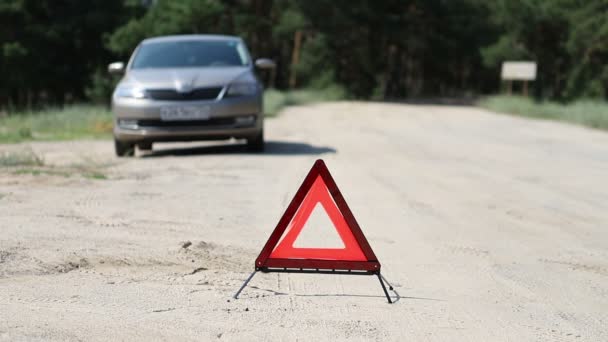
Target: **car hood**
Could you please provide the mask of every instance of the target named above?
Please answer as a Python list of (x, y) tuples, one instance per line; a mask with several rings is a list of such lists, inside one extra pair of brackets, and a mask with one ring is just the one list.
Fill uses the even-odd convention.
[(224, 86), (236, 80), (244, 82), (255, 82), (255, 78), (249, 67), (223, 67), (219, 68), (178, 68), (156, 69), (141, 69), (129, 70), (120, 84), (125, 85), (130, 85), (148, 89), (176, 89), (179, 91), (189, 91), (196, 88), (219, 86)]

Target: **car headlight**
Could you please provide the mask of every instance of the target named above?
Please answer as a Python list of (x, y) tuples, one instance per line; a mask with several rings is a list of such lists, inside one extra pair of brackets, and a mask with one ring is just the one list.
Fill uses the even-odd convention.
[(133, 98), (140, 99), (147, 98), (148, 96), (146, 90), (142, 88), (134, 87), (118, 87), (115, 92), (115, 96), (119, 97), (128, 98)]
[(256, 93), (257, 89), (257, 85), (254, 83), (234, 83), (229, 86), (226, 95), (229, 96), (242, 96), (253, 95)]

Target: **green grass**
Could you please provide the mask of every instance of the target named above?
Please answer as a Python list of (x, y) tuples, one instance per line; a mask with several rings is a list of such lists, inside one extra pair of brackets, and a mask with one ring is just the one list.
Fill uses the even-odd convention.
[(86, 178), (98, 180), (104, 180), (109, 178), (101, 171), (106, 168), (112, 165), (110, 164), (98, 163), (91, 159), (87, 158), (83, 158), (82, 162), (78, 163), (71, 164), (67, 169), (75, 173), (77, 173)]
[(98, 180), (105, 180), (109, 178), (104, 174), (96, 171), (94, 172), (92, 172), (83, 174), (84, 177), (86, 178)]
[(598, 129), (608, 130), (608, 102), (597, 100), (580, 100), (566, 104), (548, 101), (536, 102), (528, 98), (517, 96), (492, 96), (483, 99), (477, 102), (478, 106), (497, 112), (535, 118), (557, 120), (568, 122)]
[(66, 140), (82, 138), (93, 138), (108, 137), (112, 130), (112, 116), (110, 111), (103, 106), (87, 105), (73, 105), (62, 108), (55, 108), (32, 112), (32, 111), (13, 113), (5, 117), (0, 117), (0, 142), (7, 143), (36, 140)]
[(4, 152), (0, 154), (0, 167), (20, 167), (24, 166), (33, 167), (39, 167), (44, 165), (44, 161), (37, 155), (33, 151), (29, 150), (21, 150), (23, 151), (9, 152)]
[[(15, 143), (24, 141), (47, 140), (69, 140), (85, 138), (107, 138), (111, 136), (112, 126), (112, 114), (106, 107), (101, 106), (81, 104), (68, 106), (61, 108), (53, 108), (37, 111), (31, 111), (15, 112), (0, 118), (0, 143)], [(275, 116), (286, 106), (326, 101), (339, 100), (345, 98), (345, 93), (343, 89), (337, 86), (332, 86), (322, 90), (298, 90), (284, 92), (272, 89), (266, 91), (264, 95), (265, 111), (266, 116)]]
[(43, 159), (36, 154), (30, 149), (23, 149), (18, 151), (0, 152), (0, 173), (7, 172), (17, 175), (27, 175), (38, 176), (45, 175), (66, 177), (67, 178), (76, 175), (89, 179), (100, 180), (104, 180), (109, 178), (102, 171), (111, 164), (102, 164), (84, 157), (81, 163), (76, 163), (66, 166), (56, 166), (46, 164)]
[(53, 176), (58, 176), (66, 178), (69, 178), (73, 176), (78, 176), (89, 179), (98, 180), (105, 180), (109, 178), (106, 175), (100, 171), (96, 170), (89, 170), (74, 168), (63, 168), (43, 167), (39, 168), (28, 167), (24, 168), (20, 168), (13, 171), (12, 173), (16, 175), (25, 175), (40, 176), (44, 175)]
[(84, 170), (65, 168), (56, 169), (50, 168), (19, 168), (13, 172), (13, 174), (20, 175), (25, 175), (40, 176), (44, 175), (57, 176), (68, 178), (77, 175), (88, 179), (99, 180), (105, 180), (109, 178), (104, 174), (99, 171)]
[(343, 88), (336, 86), (331, 86), (324, 89), (307, 89), (287, 91), (281, 91), (274, 89), (265, 90), (264, 99), (265, 115), (271, 117), (277, 115), (284, 107), (295, 105), (301, 105), (320, 102), (333, 101), (342, 100), (346, 98), (346, 93)]
[(13, 173), (17, 175), (28, 175), (39, 176), (44, 175), (59, 176), (67, 178), (71, 176), (71, 173), (63, 171), (59, 171), (51, 169), (37, 168), (20, 168), (16, 170)]

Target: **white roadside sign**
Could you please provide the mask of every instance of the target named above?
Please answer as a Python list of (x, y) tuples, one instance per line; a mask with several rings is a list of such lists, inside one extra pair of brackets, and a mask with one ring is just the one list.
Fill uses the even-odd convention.
[(506, 61), (508, 62), (503, 62), (501, 72), (501, 79), (506, 80), (520, 80), (527, 81), (536, 80), (537, 66), (536, 62), (522, 61)]

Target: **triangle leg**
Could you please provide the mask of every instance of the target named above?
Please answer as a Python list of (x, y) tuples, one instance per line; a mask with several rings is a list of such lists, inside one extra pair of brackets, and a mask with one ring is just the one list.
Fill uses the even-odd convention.
[(386, 276), (385, 278), (382, 274), (381, 276), (385, 283), (389, 286), (389, 290), (390, 290), (396, 293), (393, 286), (392, 286), (386, 278)]
[(393, 303), (388, 292), (386, 288), (382, 277), (380, 273), (379, 272), (376, 274), (379, 280), (385, 295), (388, 301), (388, 303), (392, 304)]
[(238, 299), (238, 296), (251, 280), (258, 271), (256, 270), (250, 275), (239, 289), (233, 297), (234, 299)]

